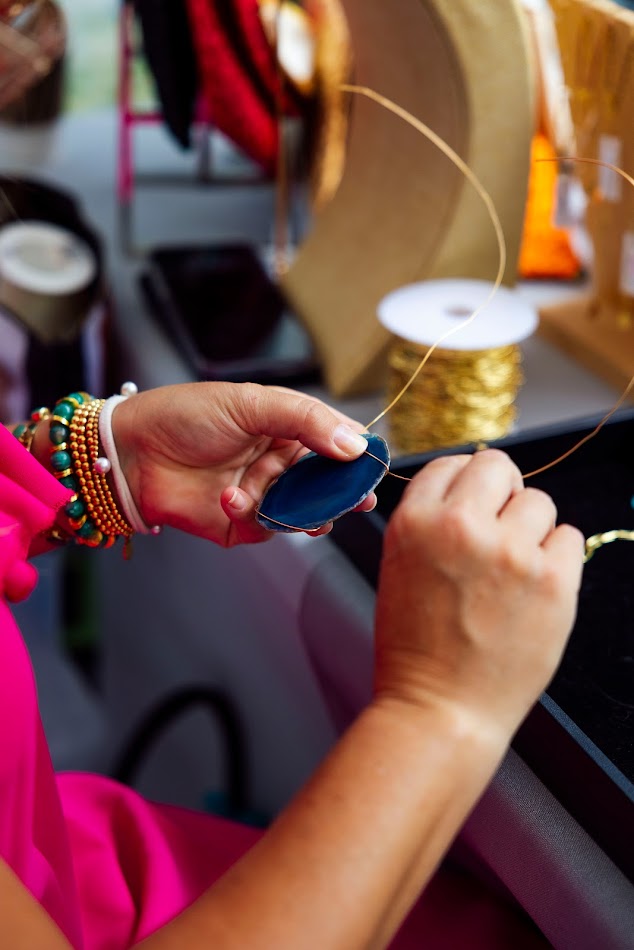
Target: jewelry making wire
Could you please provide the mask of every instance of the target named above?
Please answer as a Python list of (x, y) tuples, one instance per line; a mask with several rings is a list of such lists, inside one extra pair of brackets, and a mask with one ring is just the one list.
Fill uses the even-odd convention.
[[(457, 167), (472, 185), (486, 206), (493, 225), (498, 245), (499, 256), (498, 269), (491, 290), (481, 304), (464, 320), (458, 323), (440, 336), (427, 351), (409, 379), (387, 406), (363, 428), (367, 431), (388, 413), (398, 402), (418, 377), (431, 356), (444, 340), (473, 321), (490, 302), (501, 285), (507, 261), (506, 244), (502, 226), (492, 198), (468, 165), (444, 140), (427, 125), (391, 100), (368, 87), (342, 83), (341, 90), (350, 93), (364, 96), (391, 112), (412, 126), (430, 141)], [(411, 479), (392, 472), (387, 463), (366, 451), (365, 453), (385, 467), (387, 474), (404, 481)], [(295, 531), (304, 530), (272, 518), (261, 512), (258, 505), (256, 512), (271, 522)]]
[[(489, 294), (470, 316), (441, 335), (428, 350), (406, 383), (386, 407), (365, 426), (366, 431), (388, 414), (418, 377), (433, 353), (445, 339), (471, 323), (490, 302), (501, 285), (506, 265), (506, 244), (500, 220), (492, 198), (471, 169), (457, 153), (436, 133), (423, 122), (385, 96), (368, 87), (351, 84), (342, 84), (341, 89), (352, 94), (364, 96), (391, 112), (421, 133), (439, 149), (463, 174), (472, 185), (483, 201), (489, 213), (494, 229), (498, 245), (499, 255), (498, 271)], [(598, 433), (625, 401), (634, 385), (634, 374), (620, 397), (592, 431), (574, 444), (571, 448), (547, 464), (522, 475), (524, 480), (550, 469), (571, 455)], [(538, 161), (554, 161), (562, 163), (583, 163), (608, 168), (623, 178), (634, 188), (634, 178), (617, 166), (598, 159), (567, 156), (552, 159), (546, 158)], [(587, 540), (586, 561), (598, 546), (609, 541), (602, 539), (598, 545), (596, 539), (611, 536), (616, 532), (607, 532)], [(398, 475), (390, 470), (389, 465), (367, 451), (368, 455), (386, 467), (386, 474), (404, 481), (411, 481), (407, 477)], [(268, 517), (271, 522), (295, 531), (303, 530)], [(634, 540), (634, 536), (625, 538), (624, 532), (618, 531), (618, 539)], [(591, 552), (588, 546), (591, 542), (595, 542)], [(255, 510), (260, 513), (259, 506)]]

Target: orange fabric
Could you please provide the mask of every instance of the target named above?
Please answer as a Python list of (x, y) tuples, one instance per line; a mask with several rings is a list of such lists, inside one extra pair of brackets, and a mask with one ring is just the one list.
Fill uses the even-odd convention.
[(543, 133), (536, 133), (532, 143), (528, 195), (519, 261), (520, 276), (527, 278), (555, 278), (570, 279), (579, 275), (582, 266), (572, 249), (567, 230), (553, 226), (557, 165), (555, 161), (539, 161), (544, 158), (551, 159), (557, 157), (554, 148)]

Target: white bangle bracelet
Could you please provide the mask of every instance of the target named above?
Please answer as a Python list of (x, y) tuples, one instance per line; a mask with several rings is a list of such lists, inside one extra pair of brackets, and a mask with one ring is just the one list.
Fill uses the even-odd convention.
[(139, 391), (134, 383), (126, 382), (121, 388), (121, 395), (112, 396), (106, 400), (99, 417), (99, 436), (105, 450), (106, 458), (103, 462), (103, 468), (109, 467), (118, 496), (120, 507), (128, 522), (135, 532), (143, 534), (159, 534), (162, 528), (157, 525), (151, 527), (146, 524), (140, 514), (131, 493), (119, 461), (112, 429), (112, 415), (116, 407), (130, 396), (135, 394)]

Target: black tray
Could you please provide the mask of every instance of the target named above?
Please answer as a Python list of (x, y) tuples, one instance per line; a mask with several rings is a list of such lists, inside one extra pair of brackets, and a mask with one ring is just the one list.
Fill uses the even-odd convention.
[(282, 292), (267, 274), (253, 248), (246, 244), (156, 248), (149, 256), (146, 269), (140, 277), (140, 284), (153, 316), (166, 331), (179, 351), (189, 363), (196, 377), (203, 380), (249, 381), (294, 385), (316, 381), (319, 377), (315, 355), (307, 335), (289, 310)]
[[(555, 679), (518, 733), (512, 745), (530, 767), (630, 879), (634, 881), (634, 542), (618, 542), (602, 547), (585, 566), (577, 620), (566, 652)], [(529, 483), (548, 492), (558, 505), (559, 519), (578, 526), (586, 536), (616, 528), (634, 529), (634, 410), (627, 410), (614, 417), (599, 434), (554, 468), (531, 479)], [(364, 516), (338, 520), (331, 535), (371, 584), (376, 584), (384, 527), (406, 484), (387, 476), (378, 488), (378, 508)], [(599, 419), (580, 421), (577, 428), (551, 427), (497, 441), (525, 473), (557, 458), (583, 436), (593, 430)], [(391, 470), (409, 477), (435, 456), (466, 451), (464, 447), (397, 459)]]

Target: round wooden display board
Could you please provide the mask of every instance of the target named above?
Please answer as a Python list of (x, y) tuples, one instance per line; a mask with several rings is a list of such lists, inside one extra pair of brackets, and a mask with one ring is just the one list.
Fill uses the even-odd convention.
[[(356, 95), (352, 97), (347, 155), (343, 179), (333, 199), (318, 215), (283, 283), (292, 306), (310, 333), (318, 353), (327, 386), (333, 395), (345, 396), (377, 389), (382, 384), (388, 335), (376, 318), (376, 306), (385, 294), (403, 284), (424, 279), (452, 276), (493, 279), (499, 255), (493, 229), (483, 202), (448, 159), (408, 124), (366, 98)], [(431, 127), (466, 160), (494, 200), (508, 242), (507, 284), (515, 281), (525, 201), (534, 118), (533, 91), (525, 17), (517, 0), (497, 0), (492, 5), (465, 0), (397, 0), (389, 4), (372, 0), (341, 0), (350, 32), (353, 61), (352, 82), (369, 87), (395, 101)]]

